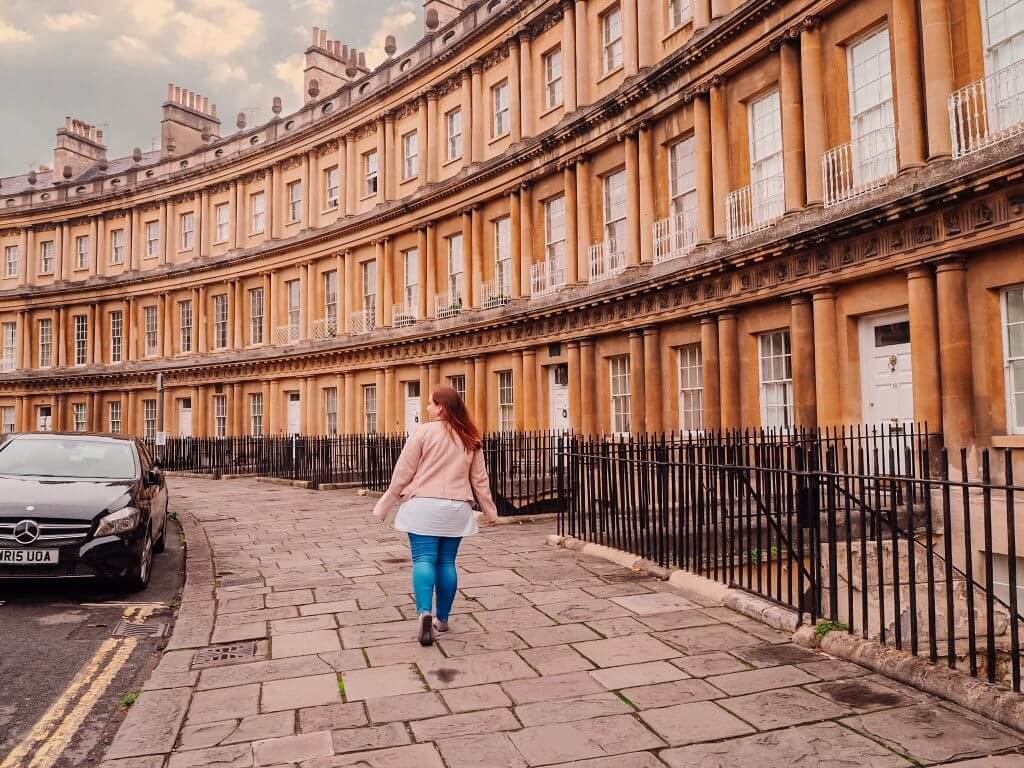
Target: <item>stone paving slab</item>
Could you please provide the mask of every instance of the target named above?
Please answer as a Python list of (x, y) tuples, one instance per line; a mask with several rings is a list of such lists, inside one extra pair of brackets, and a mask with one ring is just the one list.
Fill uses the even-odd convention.
[[(197, 551), (207, 546), (212, 562), (186, 590), (189, 597), (181, 630), (132, 709), (102, 768), (699, 768), (900, 768), (917, 764), (967, 768), (1024, 768), (1024, 736), (858, 667), (794, 645), (790, 636), (640, 573), (545, 544), (552, 523), (494, 527), (464, 541), (460, 550), (460, 583), (449, 632), (430, 648), (418, 646), (406, 537), (371, 519), (372, 500), (345, 491), (317, 492), (244, 480), (176, 479), (172, 501), (178, 511), (199, 520)], [(198, 649), (246, 639), (259, 640), (258, 658), (228, 660), (197, 669), (193, 662)], [(255, 577), (259, 582), (235, 587), (220, 586), (225, 575)]]

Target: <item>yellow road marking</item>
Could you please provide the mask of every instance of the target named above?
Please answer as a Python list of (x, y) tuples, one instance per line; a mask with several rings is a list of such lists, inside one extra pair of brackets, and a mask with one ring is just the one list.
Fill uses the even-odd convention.
[(85, 666), (76, 676), (68, 687), (33, 727), (30, 731), (0, 765), (0, 768), (17, 768), (26, 757), (30, 756), (37, 745), (45, 741), (61, 721), (72, 700), (77, 696), (80, 690), (92, 682), (98, 671), (119, 644), (117, 640), (111, 638), (105, 641)]
[[(26, 759), (32, 759), (29, 768), (47, 768), (53, 765), (83, 721), (128, 659), (137, 644), (135, 638), (108, 638), (62, 693), (15, 748), (0, 764), (0, 768), (20, 768)], [(121, 618), (131, 623), (143, 621), (153, 612), (153, 608), (133, 606), (125, 609)], [(67, 711), (81, 692), (81, 696), (70, 712)]]
[(68, 714), (60, 725), (49, 737), (29, 764), (28, 768), (52, 768), (84, 721), (129, 658), (137, 643), (134, 638), (128, 638), (122, 642), (107, 665), (81, 697), (72, 711)]

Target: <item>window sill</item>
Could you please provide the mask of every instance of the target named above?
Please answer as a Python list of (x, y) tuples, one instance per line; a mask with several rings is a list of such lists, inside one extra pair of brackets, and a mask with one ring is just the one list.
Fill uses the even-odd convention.
[(406, 177), (401, 178), (399, 181), (400, 184), (405, 184), (410, 182), (415, 181), (419, 178), (419, 173)]
[(992, 435), (991, 442), (993, 448), (1024, 448), (1024, 435)]
[(492, 145), (510, 137), (512, 131), (508, 130), (503, 133), (493, 137), (488, 140), (488, 145)]
[(143, 257), (144, 260), (151, 260), (159, 258), (159, 254), (155, 254), (151, 255), (148, 254)]
[(178, 249), (177, 253), (180, 255), (181, 254), (193, 252), (194, 248), (190, 247), (186, 248)]
[(442, 164), (442, 168), (446, 168), (455, 164), (463, 162), (464, 155), (460, 155), (460, 156), (452, 158), (446, 159)]
[(681, 24), (669, 30), (666, 34), (661, 37), (661, 43), (665, 43), (671, 38), (677, 35), (688, 28), (693, 32), (693, 19), (691, 18), (687, 19)]
[(625, 66), (621, 64), (614, 69), (613, 69), (601, 75), (595, 82), (597, 85), (623, 72)]
[(564, 100), (552, 106), (548, 107), (538, 115), (538, 118), (544, 118), (560, 109), (564, 109)]
[(53, 277), (54, 273), (52, 271), (48, 272), (42, 272), (37, 274), (37, 277)]
[(359, 199), (359, 202), (364, 202), (378, 197), (380, 192), (374, 192), (374, 193), (362, 195)]
[(320, 210), (321, 215), (339, 211), (339, 203), (336, 202), (332, 205), (328, 205), (328, 207)]
[(248, 233), (248, 237), (251, 237), (263, 235), (266, 233), (266, 229), (262, 229), (257, 231), (252, 231)]
[(302, 220), (300, 219), (290, 219), (285, 222), (285, 226), (291, 226), (293, 225), (300, 224)]

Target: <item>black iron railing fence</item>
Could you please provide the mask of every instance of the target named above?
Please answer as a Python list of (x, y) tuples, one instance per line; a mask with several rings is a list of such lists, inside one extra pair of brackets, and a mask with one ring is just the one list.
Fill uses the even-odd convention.
[(666, 566), (675, 566), (739, 587), (856, 633), (970, 672), (1020, 690), (1021, 663), (1017, 582), (1016, 507), (1024, 488), (1014, 484), (1011, 452), (960, 451), (952, 458), (926, 430), (861, 430), (777, 432), (754, 431), (614, 440), (565, 437), (566, 511), (559, 519), (560, 533), (630, 551)]

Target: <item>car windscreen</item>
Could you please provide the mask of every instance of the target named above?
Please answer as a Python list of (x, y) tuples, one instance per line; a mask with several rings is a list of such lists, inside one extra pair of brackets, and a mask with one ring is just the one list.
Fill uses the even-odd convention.
[(136, 473), (136, 465), (131, 443), (124, 442), (50, 438), (46, 439), (21, 438), (10, 441), (0, 448), (0, 475), (94, 479), (133, 479)]

